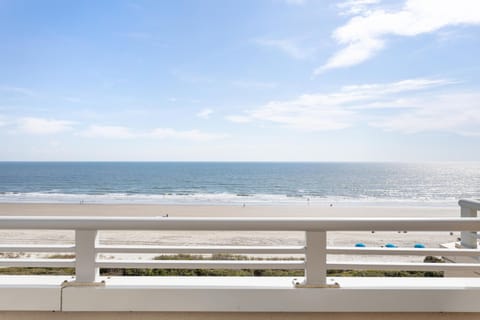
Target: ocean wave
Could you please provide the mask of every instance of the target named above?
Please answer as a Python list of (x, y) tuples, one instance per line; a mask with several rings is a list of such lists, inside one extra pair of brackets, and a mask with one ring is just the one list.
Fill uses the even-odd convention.
[(452, 198), (444, 199), (430, 199), (425, 197), (409, 199), (397, 198), (357, 197), (329, 196), (310, 196), (298, 194), (288, 194), (284, 195), (276, 194), (219, 193), (195, 193), (187, 192), (156, 194), (147, 194), (127, 192), (123, 193), (57, 193), (49, 191), (47, 192), (4, 192), (0, 193), (0, 203), (81, 203), (104, 204), (186, 204), (231, 205), (239, 204), (262, 205), (329, 205), (352, 206), (358, 205), (367, 206), (457, 206), (457, 199)]

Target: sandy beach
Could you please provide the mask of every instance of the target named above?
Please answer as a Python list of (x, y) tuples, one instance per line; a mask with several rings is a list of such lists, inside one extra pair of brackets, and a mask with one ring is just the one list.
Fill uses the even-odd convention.
[[(457, 207), (443, 208), (421, 207), (351, 207), (307, 206), (221, 206), (170, 205), (59, 204), (5, 204), (0, 204), (0, 216), (158, 216), (181, 217), (458, 217), (461, 210)], [(230, 232), (220, 231), (216, 232), (192, 231), (185, 232), (169, 231), (141, 232), (105, 231), (100, 233), (100, 242), (105, 244), (156, 245), (304, 245), (304, 232)], [(443, 243), (455, 241), (460, 234), (445, 232), (374, 232), (328, 232), (328, 242), (329, 246), (353, 246), (359, 241), (370, 247), (380, 247), (389, 242), (401, 247), (412, 247), (416, 243), (423, 243), (426, 247), (437, 248)], [(63, 231), (0, 230), (0, 244), (25, 243), (51, 244), (56, 243), (73, 243), (73, 231)], [(423, 257), (405, 257), (410, 261), (420, 261)], [(333, 260), (351, 260), (355, 257), (337, 257)], [(387, 259), (384, 257), (368, 257), (372, 261)]]
[(261, 205), (257, 206), (247, 205), (181, 205), (127, 204), (55, 204), (13, 203), (0, 203), (0, 215), (4, 216), (19, 215), (38, 215), (43, 216), (47, 215), (84, 216), (159, 216), (167, 214), (178, 217), (457, 217), (460, 213), (460, 207), (384, 207), (374, 206), (368, 207), (346, 206), (292, 205)]

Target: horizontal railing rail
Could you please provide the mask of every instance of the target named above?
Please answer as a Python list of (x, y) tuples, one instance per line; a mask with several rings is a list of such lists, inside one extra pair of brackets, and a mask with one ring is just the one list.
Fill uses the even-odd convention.
[(36, 245), (0, 245), (0, 252), (45, 252), (54, 253), (75, 252), (75, 245)]
[(259, 261), (251, 260), (252, 261), (234, 260), (158, 260), (142, 261), (120, 260), (116, 261), (106, 260), (97, 261), (97, 266), (103, 268), (136, 268), (159, 269), (227, 269), (231, 270), (252, 269), (271, 269), (294, 270), (303, 269), (305, 265), (304, 261), (267, 261), (263, 260)]
[(62, 268), (75, 267), (76, 259), (32, 259), (26, 258), (28, 259), (18, 258), (11, 258), (7, 259), (0, 259), (0, 266), (7, 267), (38, 267)]
[(151, 245), (147, 246), (134, 246), (104, 245), (100, 245), (96, 247), (96, 253), (151, 253), (174, 254), (240, 254), (238, 253), (247, 254), (305, 254), (305, 246), (155, 246)]
[(0, 229), (72, 230), (125, 230), (154, 231), (158, 230), (189, 231), (315, 231), (398, 231), (402, 230), (415, 231), (471, 231), (480, 230), (480, 219), (476, 218), (351, 218), (212, 218), (134, 217), (69, 217), (47, 216), (42, 217), (22, 216), (0, 216)]
[[(480, 202), (469, 200), (460, 200), (461, 217), (457, 218), (184, 218), (162, 217), (46, 217), (6, 216), (0, 217), (0, 229), (75, 230), (75, 243), (66, 245), (18, 244), (0, 244), (0, 253), (24, 252), (69, 253), (73, 256), (65, 259), (9, 258), (0, 258), (0, 267), (32, 267), (75, 268), (76, 282), (97, 282), (100, 268), (191, 269), (265, 269), (304, 270), (306, 286), (325, 286), (327, 269), (354, 270), (395, 270), (418, 271), (480, 271), (479, 257), (480, 253), (476, 244), (477, 238), (476, 233), (480, 228), (480, 219), (476, 216), (480, 206)], [(305, 231), (305, 246), (163, 246), (105, 245), (98, 242), (98, 231), (105, 230), (139, 230), (219, 231)], [(337, 247), (327, 246), (327, 231), (400, 231), (461, 231), (466, 240), (462, 238), (462, 244), (468, 243), (461, 248), (450, 249), (432, 248), (389, 248)], [(292, 254), (302, 256), (296, 259), (282, 259), (210, 260), (182, 260), (104, 259), (101, 254), (228, 254), (279, 255)], [(327, 255), (452, 256), (472, 257), (472, 263), (398, 263), (346, 262), (338, 263), (327, 261)]]
[(354, 247), (356, 248), (348, 247), (326, 247), (327, 254), (346, 255), (390, 255), (413, 256), (473, 256), (480, 256), (480, 250), (476, 249), (454, 249), (432, 248), (376, 248)]

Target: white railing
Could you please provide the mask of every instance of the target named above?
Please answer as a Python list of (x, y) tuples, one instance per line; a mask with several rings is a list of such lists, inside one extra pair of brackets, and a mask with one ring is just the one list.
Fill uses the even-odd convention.
[[(93, 283), (98, 280), (100, 268), (154, 268), (187, 269), (305, 269), (305, 285), (315, 287), (326, 286), (327, 269), (352, 270), (421, 270), (436, 271), (459, 270), (469, 271), (480, 270), (480, 263), (407, 263), (395, 262), (381, 263), (361, 262), (349, 263), (345, 262), (337, 263), (327, 261), (327, 255), (360, 255), (459, 256), (480, 257), (480, 251), (476, 247), (477, 239), (476, 233), (480, 228), (480, 219), (476, 216), (480, 207), (480, 202), (469, 200), (460, 200), (461, 217), (457, 218), (195, 218), (151, 217), (23, 217), (7, 216), (0, 217), (0, 229), (75, 230), (75, 245), (0, 245), (0, 252), (36, 252), (49, 253), (70, 252), (76, 254), (74, 259), (23, 259), (16, 258), (0, 259), (0, 267), (70, 267), (75, 268), (76, 281), (80, 283)], [(159, 246), (107, 245), (99, 244), (97, 232), (102, 230), (165, 230), (188, 231), (194, 230), (213, 231), (305, 231), (305, 246)], [(327, 231), (372, 231), (461, 231), (463, 248), (456, 249), (416, 248), (371, 248), (331, 247), (327, 246)], [(299, 254), (304, 256), (304, 260), (116, 260), (102, 259), (98, 256), (105, 253), (166, 254), (194, 253), (203, 254), (225, 253), (262, 254), (272, 255), (279, 254)]]
[[(459, 204), (461, 208), (461, 218), (470, 217), (477, 217), (478, 211), (480, 208), (480, 202), (476, 201), (468, 200), (459, 200)], [(461, 243), (462, 247), (476, 249), (478, 245), (477, 244), (477, 232), (473, 231), (463, 231), (461, 234)]]

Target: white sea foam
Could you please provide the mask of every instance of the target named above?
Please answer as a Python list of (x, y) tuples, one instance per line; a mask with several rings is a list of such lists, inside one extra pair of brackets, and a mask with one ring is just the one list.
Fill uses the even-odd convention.
[(73, 194), (50, 192), (31, 192), (25, 193), (5, 192), (0, 195), (0, 202), (7, 203), (75, 203), (120, 204), (189, 204), (193, 205), (197, 204), (210, 205), (240, 205), (244, 204), (255, 205), (318, 205), (353, 206), (357, 205), (366, 206), (456, 206), (456, 199), (444, 199), (440, 200), (423, 198), (413, 199), (384, 198), (364, 197), (353, 198), (337, 196), (322, 197), (316, 196), (290, 195), (268, 194), (254, 194), (208, 193), (150, 194), (113, 193), (95, 194)]

